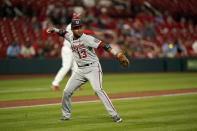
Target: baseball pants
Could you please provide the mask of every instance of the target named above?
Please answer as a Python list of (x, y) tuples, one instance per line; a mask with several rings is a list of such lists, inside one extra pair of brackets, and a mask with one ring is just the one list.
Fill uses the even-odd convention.
[(83, 67), (78, 67), (78, 69), (72, 73), (72, 75), (68, 81), (68, 82), (64, 90), (62, 100), (62, 112), (64, 117), (70, 118), (71, 114), (70, 106), (71, 104), (71, 97), (74, 91), (80, 87), (83, 84), (88, 81), (89, 81), (93, 89), (98, 96), (101, 101), (104, 105), (107, 111), (111, 117), (118, 115), (108, 96), (105, 92), (102, 87), (102, 74), (101, 67), (99, 62), (96, 62), (91, 65)]

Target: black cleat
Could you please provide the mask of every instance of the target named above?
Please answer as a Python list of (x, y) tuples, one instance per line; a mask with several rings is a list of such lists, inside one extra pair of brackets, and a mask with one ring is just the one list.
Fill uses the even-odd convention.
[(119, 122), (117, 123), (122, 122), (122, 120), (118, 115), (117, 117), (117, 115), (113, 117), (114, 121), (115, 122)]
[(58, 120), (67, 121), (65, 120), (69, 120), (71, 119), (64, 116), (63, 116)]

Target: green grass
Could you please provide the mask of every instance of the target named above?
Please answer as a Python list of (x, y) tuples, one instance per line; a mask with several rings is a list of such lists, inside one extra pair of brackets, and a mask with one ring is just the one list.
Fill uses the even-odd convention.
[[(103, 79), (103, 87), (105, 91), (109, 94), (120, 93), (136, 92), (153, 91), (169, 90), (180, 89), (184, 89), (197, 88), (197, 73), (158, 73), (150, 74), (152, 73), (148, 73), (146, 74), (104, 74)], [(62, 92), (65, 86), (68, 79), (68, 77), (67, 77), (60, 83), (61, 91), (57, 92), (52, 91), (50, 87), (53, 79), (52, 77), (47, 77), (45, 78), (33, 78), (29, 79), (7, 80), (0, 80), (0, 101), (23, 100), (37, 99), (54, 98), (61, 98), (62, 94)], [(88, 83), (82, 86), (85, 89), (82, 91), (76, 91), (73, 96), (83, 96), (94, 95), (93, 89), (91, 87), (89, 83)]]
[(127, 100), (114, 100), (113, 103), (120, 115), (124, 119), (123, 123), (115, 123), (108, 115), (101, 102), (81, 103), (72, 103), (72, 116), (70, 121), (59, 121), (58, 119), (61, 115), (60, 105), (56, 105), (37, 107), (16, 108), (4, 109), (0, 109), (0, 129), (3, 131), (66, 131), (130, 131), (197, 131), (197, 94), (191, 94), (189, 95), (169, 96), (137, 99)]

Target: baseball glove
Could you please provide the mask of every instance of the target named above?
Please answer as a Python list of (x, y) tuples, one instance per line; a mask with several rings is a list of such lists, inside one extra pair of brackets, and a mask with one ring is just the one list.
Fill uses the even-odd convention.
[(122, 68), (128, 68), (130, 63), (128, 59), (126, 57), (122, 52), (119, 52), (116, 56), (120, 63)]

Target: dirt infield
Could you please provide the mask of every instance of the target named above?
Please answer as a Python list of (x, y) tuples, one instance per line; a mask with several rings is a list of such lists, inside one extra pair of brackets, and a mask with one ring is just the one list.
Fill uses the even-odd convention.
[[(125, 98), (134, 98), (139, 97), (154, 96), (171, 95), (175, 94), (192, 93), (197, 93), (197, 89), (185, 89), (181, 90), (173, 90), (163, 91), (145, 92), (139, 92), (131, 93), (113, 94), (109, 94), (110, 99)], [(11, 101), (4, 101), (0, 102), (0, 108), (16, 107), (25, 106), (41, 105), (46, 104), (54, 104), (59, 103), (61, 102), (61, 98), (56, 98), (58, 99), (47, 99), (33, 100), (29, 100)], [(82, 96), (80, 97), (72, 97), (72, 102), (74, 102), (91, 101), (98, 100), (98, 97), (96, 96)]]

